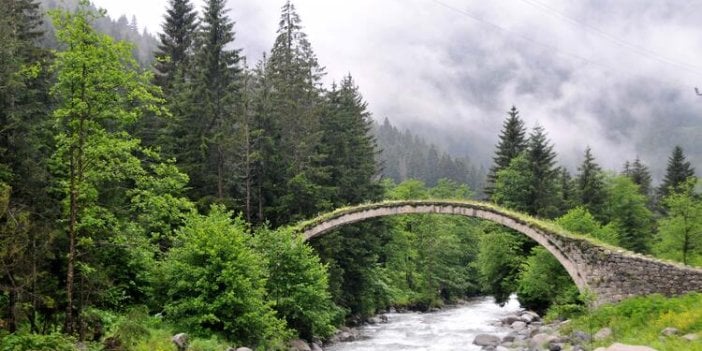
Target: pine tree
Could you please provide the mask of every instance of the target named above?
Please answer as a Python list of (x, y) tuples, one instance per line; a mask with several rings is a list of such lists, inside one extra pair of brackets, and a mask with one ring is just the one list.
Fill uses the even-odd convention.
[(328, 170), (322, 167), (324, 156), (319, 151), (322, 134), (320, 124), (320, 117), (323, 112), (323, 104), (321, 92), (321, 78), (324, 73), (301, 26), (301, 21), (291, 1), (287, 1), (283, 7), (276, 39), (266, 66), (266, 75), (270, 82), (271, 116), (275, 121), (274, 142), (274, 149), (280, 159), (276, 162), (278, 169), (269, 169), (271, 180), (277, 178), (275, 193), (270, 195), (274, 202), (269, 208), (268, 218), (275, 224), (309, 217), (323, 209), (330, 208), (330, 189), (323, 185), (329, 182)]
[(48, 190), (50, 179), (47, 162), (52, 150), (52, 137), (48, 132), (51, 122), (49, 115), (50, 56), (47, 50), (41, 49), (42, 27), (42, 16), (37, 2), (32, 0), (0, 0), (0, 80), (0, 188), (2, 192), (2, 210), (0, 214), (0, 265), (0, 295), (7, 296), (7, 312), (6, 327), (12, 332), (17, 328), (21, 314), (27, 317), (31, 331), (38, 331), (37, 314), (43, 301), (50, 301), (55, 291), (46, 278), (40, 285), (40, 271), (52, 263), (47, 257), (52, 240), (50, 228), (55, 222), (59, 206)]
[(233, 22), (227, 17), (224, 0), (209, 0), (205, 6), (201, 29), (198, 34), (191, 80), (185, 84), (185, 100), (189, 103), (184, 108), (184, 116), (175, 129), (181, 140), (176, 158), (191, 177), (192, 198), (206, 201), (231, 202), (233, 182), (237, 181), (234, 172), (234, 155), (240, 141), (236, 139), (239, 117), (235, 113), (239, 97), (240, 61), (239, 50), (227, 49), (234, 40)]
[(548, 218), (555, 216), (557, 213), (557, 189), (556, 185), (557, 173), (557, 168), (555, 168), (555, 159), (556, 155), (553, 150), (553, 146), (547, 138), (544, 128), (540, 126), (536, 126), (530, 134), (526, 156), (528, 162), (531, 182), (528, 190), (529, 194), (528, 199), (527, 210), (530, 214)]
[(669, 158), (665, 176), (663, 181), (658, 190), (658, 194), (660, 198), (664, 198), (672, 191), (678, 191), (680, 185), (685, 183), (690, 178), (695, 176), (695, 172), (689, 161), (687, 161), (682, 148), (679, 146), (675, 146), (670, 157)]
[(559, 207), (561, 215), (566, 213), (575, 206), (577, 202), (577, 198), (575, 186), (574, 182), (568, 170), (564, 167), (560, 167), (558, 173), (558, 192), (560, 201), (560, 205)]
[(511, 110), (508, 113), (508, 118), (504, 121), (502, 130), (499, 136), (499, 140), (496, 149), (495, 155), (493, 158), (493, 166), (491, 167), (487, 177), (487, 183), (484, 191), (487, 195), (491, 195), (493, 191), (496, 178), (499, 171), (508, 167), (512, 159), (517, 156), (527, 148), (526, 131), (523, 121), (519, 118), (519, 113), (516, 107), (512, 106)]
[(624, 170), (622, 174), (630, 178), (634, 183), (638, 185), (641, 193), (647, 197), (651, 197), (651, 188), (652, 178), (649, 171), (648, 167), (637, 157), (633, 163), (631, 163), (628, 161), (625, 163)]
[(380, 196), (380, 189), (374, 179), (377, 173), (375, 158), (377, 153), (375, 142), (370, 132), (372, 121), (365, 102), (359, 92), (352, 77), (348, 75), (343, 80), (338, 90), (333, 88), (327, 95), (327, 112), (321, 122), (323, 133), (321, 140), (322, 151), (326, 156), (322, 166), (329, 168), (331, 184), (335, 189), (332, 201), (334, 208), (348, 204), (357, 204), (369, 200), (377, 200)]
[(606, 200), (605, 186), (601, 168), (596, 162), (591, 152), (591, 148), (588, 146), (585, 151), (584, 159), (582, 163), (578, 168), (579, 173), (577, 179), (577, 191), (579, 199), (579, 204), (584, 206), (595, 218), (601, 221), (603, 220), (604, 207)]
[(157, 60), (155, 66), (157, 74), (156, 79), (156, 83), (164, 89), (164, 93), (168, 96), (168, 92), (172, 87), (172, 81), (178, 77), (183, 75), (186, 68), (190, 62), (192, 54), (194, 37), (197, 27), (197, 15), (190, 0), (169, 0), (169, 7), (166, 11), (165, 21), (162, 27), (163, 33), (159, 34), (160, 43), (158, 46), (158, 50), (155, 55)]

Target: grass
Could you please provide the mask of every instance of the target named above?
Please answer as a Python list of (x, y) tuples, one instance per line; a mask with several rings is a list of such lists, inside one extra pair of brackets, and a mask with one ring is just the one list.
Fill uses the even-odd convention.
[[(583, 316), (575, 318), (568, 326), (562, 329), (562, 333), (568, 333), (574, 330), (579, 330), (592, 335), (602, 328), (607, 327), (611, 328), (613, 332), (610, 338), (592, 344), (591, 347), (607, 346), (615, 342), (636, 345), (645, 345), (650, 346), (660, 351), (702, 351), (702, 293), (691, 293), (678, 297), (669, 298), (658, 295), (652, 295), (628, 299), (616, 304), (603, 306)], [(674, 327), (680, 331), (678, 335), (665, 337), (660, 332), (667, 327)], [(694, 341), (688, 341), (682, 338), (683, 335), (696, 333), (700, 338)]]

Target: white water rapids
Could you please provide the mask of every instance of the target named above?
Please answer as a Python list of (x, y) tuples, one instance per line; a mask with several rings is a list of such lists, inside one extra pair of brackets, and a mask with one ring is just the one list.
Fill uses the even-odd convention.
[(447, 308), (438, 312), (424, 313), (411, 312), (407, 313), (391, 313), (387, 314), (389, 322), (375, 325), (368, 325), (360, 328), (361, 338), (352, 342), (342, 342), (324, 348), (328, 351), (383, 351), (387, 350), (396, 351), (404, 350), (423, 351), (465, 351), (478, 350), (482, 348), (471, 343), (477, 334), (491, 334), (503, 337), (511, 331), (507, 328), (495, 326), (494, 322), (508, 315), (515, 314), (520, 308), (516, 299), (513, 295), (509, 302), (503, 307), (498, 306), (491, 297), (484, 297), (472, 299), (464, 304)]

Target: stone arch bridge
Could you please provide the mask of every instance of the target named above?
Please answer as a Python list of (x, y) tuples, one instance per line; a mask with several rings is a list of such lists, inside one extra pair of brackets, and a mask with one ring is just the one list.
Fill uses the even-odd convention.
[(512, 229), (529, 237), (548, 250), (563, 266), (581, 291), (594, 293), (596, 305), (618, 301), (628, 297), (656, 293), (672, 296), (694, 291), (702, 292), (702, 269), (664, 261), (631, 252), (624, 249), (604, 244), (590, 238), (568, 232), (554, 224), (485, 203), (454, 201), (395, 201), (361, 205), (338, 210), (299, 224), (298, 228), (306, 241), (323, 235), (341, 226), (372, 218), (408, 214), (441, 214), (465, 216), (491, 221)]

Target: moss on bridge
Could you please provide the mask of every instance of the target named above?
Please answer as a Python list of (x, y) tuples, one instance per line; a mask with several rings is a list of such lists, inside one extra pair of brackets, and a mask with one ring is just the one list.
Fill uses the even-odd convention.
[(314, 227), (323, 223), (343, 216), (348, 214), (383, 208), (409, 206), (451, 206), (476, 209), (490, 212), (507, 217), (519, 223), (545, 232), (564, 237), (586, 241), (594, 245), (624, 252), (626, 249), (609, 244), (590, 236), (569, 231), (563, 228), (551, 221), (541, 219), (489, 203), (476, 201), (431, 199), (427, 200), (398, 200), (377, 202), (339, 208), (333, 211), (322, 214), (312, 219), (301, 222), (294, 226), (295, 230), (302, 233)]

